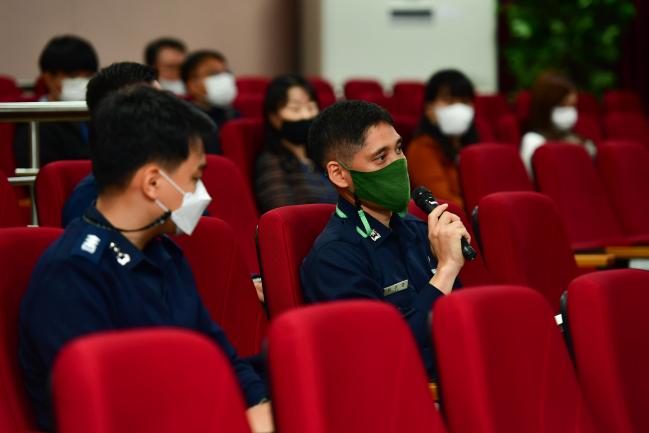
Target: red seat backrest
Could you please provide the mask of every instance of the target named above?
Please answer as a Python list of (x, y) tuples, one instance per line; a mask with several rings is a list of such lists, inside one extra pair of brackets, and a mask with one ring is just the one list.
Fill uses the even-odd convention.
[(610, 245), (620, 245), (628, 243), (623, 234), (619, 222), (613, 212), (604, 188), (591, 158), (582, 146), (566, 143), (547, 143), (536, 150), (532, 158), (532, 162), (539, 191), (551, 197), (556, 203), (565, 225), (574, 249), (590, 249)]
[(510, 113), (509, 106), (506, 97), (501, 94), (477, 94), (474, 102), (476, 115), (480, 116), (489, 122), (493, 126), (495, 126), (499, 118)]
[(604, 119), (604, 128), (606, 138), (613, 139), (631, 140), (640, 142), (649, 148), (649, 120), (642, 113), (632, 112), (614, 112), (607, 115)]
[(238, 167), (230, 160), (224, 157), (213, 155), (207, 155), (207, 165), (202, 178), (208, 192), (212, 196), (212, 200), (207, 210), (210, 216), (219, 218), (229, 224), (233, 229), (241, 251), (251, 273), (258, 273), (259, 269), (255, 243), (256, 229), (258, 221), (257, 211), (253, 196)]
[(585, 397), (591, 406), (594, 419), (604, 432), (629, 433), (649, 431), (649, 415), (647, 411), (649, 400), (649, 373), (646, 367), (649, 363), (649, 346), (646, 339), (649, 334), (649, 316), (646, 311), (646, 306), (649, 302), (649, 271), (624, 269), (587, 274), (574, 280), (568, 290), (568, 323), (576, 360), (578, 374)]
[(24, 431), (37, 428), (30, 403), (25, 391), (18, 359), (19, 321), (20, 302), (28, 286), (32, 271), (39, 258), (51, 243), (61, 235), (63, 230), (55, 228), (25, 228), (0, 228), (0, 263), (2, 263), (2, 276), (0, 280), (0, 382), (2, 383), (0, 395), (0, 431), (7, 432)]
[(590, 140), (597, 144), (602, 140), (602, 132), (600, 124), (597, 117), (596, 117), (591, 114), (585, 114), (579, 113), (577, 121), (574, 127), (574, 132), (585, 138)]
[(385, 433), (432, 433), (445, 431), (428, 389), (425, 371), (411, 331), (394, 307), (381, 302), (363, 301), (344, 301), (311, 306), (288, 312), (275, 320), (269, 331), (269, 363), (277, 430), (286, 433), (319, 432), (355, 433), (360, 432)]
[(603, 108), (606, 113), (619, 112), (627, 112), (646, 113), (645, 108), (640, 97), (636, 92), (618, 89), (616, 90), (611, 90), (605, 93), (603, 99)]
[[(490, 276), (478, 247), (477, 240), (472, 225), (461, 208), (454, 203), (441, 200), (438, 202), (444, 204), (448, 204), (448, 211), (460, 217), (471, 237), (471, 245), (478, 254), (475, 260), (471, 261), (466, 261), (460, 272), (459, 277), (463, 287), (467, 287), (480, 285), (491, 284), (493, 281), (492, 277)], [(427, 215), (415, 205), (414, 200), (409, 202), (408, 212), (412, 215), (427, 222)]]
[(91, 162), (88, 160), (75, 160), (73, 161), (57, 161), (47, 164), (41, 168), (36, 179), (35, 188), (36, 202), (39, 221), (39, 226), (61, 227), (62, 211), (66, 201), (77, 185), (82, 179), (91, 173)]
[(595, 118), (599, 118), (601, 112), (599, 102), (596, 97), (592, 94), (588, 92), (583, 91), (579, 91), (578, 96), (577, 109), (580, 115), (588, 115)]
[(303, 260), (310, 251), (316, 239), (325, 227), (335, 209), (333, 204), (308, 204), (276, 208), (262, 215), (259, 222), (258, 239), (265, 296), (266, 301), (271, 318), (276, 317), (279, 313), (299, 306), (303, 304), (303, 293), (300, 280), (300, 268)]
[(2, 75), (0, 75), (0, 98), (5, 101), (9, 101), (21, 96), (21, 91), (13, 77)]
[(592, 420), (579, 386), (571, 361), (560, 331), (553, 318), (553, 312), (543, 297), (526, 287), (514, 286), (495, 286), (458, 291), (441, 299), (433, 306), (432, 327), (439, 367), (442, 396), (449, 430), (455, 433), (491, 432), (508, 433), (595, 433)]
[(599, 145), (596, 164), (608, 195), (608, 199), (620, 222), (625, 235), (649, 237), (649, 149), (636, 142), (614, 141), (609, 141)]
[(267, 77), (259, 76), (237, 76), (236, 79), (236, 83), (238, 94), (248, 94), (264, 96), (266, 92), (267, 88), (270, 83), (271, 79)]
[(498, 118), (494, 126), (494, 131), (496, 138), (499, 142), (506, 143), (518, 149), (522, 140), (520, 125), (518, 119), (512, 114), (505, 114)]
[(319, 77), (309, 77), (309, 81), (314, 88), (318, 97), (318, 101), (321, 109), (323, 109), (331, 105), (336, 102), (336, 96), (332, 84), (327, 80), (323, 78)]
[(6, 176), (13, 176), (15, 172), (15, 162), (13, 148), (13, 144), (15, 125), (10, 123), (0, 123), (0, 171), (4, 172)]
[(423, 82), (411, 81), (399, 81), (394, 84), (392, 97), (393, 103), (393, 109), (396, 114), (409, 116), (420, 117), (424, 111), (424, 101), (425, 85)]
[(461, 150), (459, 162), (460, 179), (467, 212), (471, 213), (481, 198), (493, 192), (510, 191), (533, 191), (534, 187), (525, 169), (517, 148), (507, 144), (491, 143), (479, 143), (481, 144), (467, 147)]
[(233, 102), (233, 106), (239, 113), (242, 118), (260, 119), (263, 118), (263, 114), (264, 94), (248, 94), (244, 93), (238, 95)]
[(58, 429), (62, 433), (117, 432), (162, 433), (183, 432), (217, 432), (250, 433), (241, 391), (227, 357), (210, 341), (204, 337), (187, 331), (167, 329), (125, 331), (91, 335), (74, 341), (63, 349), (55, 364), (53, 371), (54, 404)]
[(495, 141), (494, 131), (491, 124), (485, 119), (477, 115), (474, 120), (475, 126), (478, 134), (479, 142), (491, 142)]
[(556, 206), (549, 197), (535, 192), (500, 192), (488, 195), (480, 200), (477, 215), (477, 223), (484, 260), (493, 279), (500, 284), (517, 284), (531, 287), (545, 296), (558, 314), (561, 295), (578, 271), (569, 240)]
[(374, 79), (349, 79), (344, 84), (344, 95), (347, 100), (353, 100), (362, 99), (363, 95), (372, 94), (384, 95), (383, 87), (379, 81)]
[(264, 145), (264, 122), (260, 119), (237, 119), (226, 123), (220, 133), (221, 145), (224, 156), (234, 162), (240, 170), (245, 182), (248, 184), (249, 191), (253, 192), (253, 176), (256, 160)]
[(520, 121), (525, 122), (529, 116), (529, 112), (531, 101), (531, 92), (528, 90), (522, 90), (517, 93), (514, 101), (515, 109), (516, 114)]
[(259, 353), (261, 343), (266, 331), (267, 321), (251, 280), (250, 271), (243, 258), (236, 238), (232, 230), (225, 222), (213, 217), (203, 217), (192, 236), (179, 236), (174, 239), (181, 247), (191, 267), (202, 300), (214, 321), (220, 325), (240, 355), (247, 356)]
[(19, 210), (17, 198), (11, 185), (2, 171), (0, 171), (0, 227), (15, 227), (23, 225), (21, 219), (20, 210)]

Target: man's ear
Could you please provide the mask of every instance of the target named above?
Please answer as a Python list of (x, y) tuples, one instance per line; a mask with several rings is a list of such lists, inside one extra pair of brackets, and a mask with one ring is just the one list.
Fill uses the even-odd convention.
[(160, 167), (155, 164), (147, 164), (140, 168), (136, 173), (133, 180), (134, 184), (138, 186), (146, 197), (152, 200), (159, 198), (162, 178), (160, 174)]
[(185, 84), (187, 90), (190, 95), (194, 97), (204, 97), (206, 94), (206, 90), (202, 81), (195, 78), (190, 78)]
[(430, 122), (435, 124), (437, 123), (437, 119), (436, 117), (434, 104), (433, 102), (429, 102), (425, 104), (425, 109), (424, 111), (426, 116)]
[(43, 81), (48, 90), (48, 95), (54, 100), (58, 100), (60, 96), (61, 90), (61, 81), (57, 79), (56, 75), (49, 72), (43, 72), (41, 76), (42, 76)]
[(326, 166), (327, 175), (330, 180), (333, 184), (339, 188), (344, 189), (348, 189), (352, 185), (351, 176), (347, 170), (337, 161), (329, 161)]

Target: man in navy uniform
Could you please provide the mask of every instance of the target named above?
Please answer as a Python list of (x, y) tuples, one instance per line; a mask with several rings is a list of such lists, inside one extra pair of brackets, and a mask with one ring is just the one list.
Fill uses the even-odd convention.
[(410, 183), (401, 138), (394, 129), (392, 119), (386, 111), (377, 105), (361, 101), (346, 101), (330, 106), (316, 118), (309, 132), (308, 147), (312, 159), (319, 163), (339, 192), (339, 200), (334, 214), (302, 265), (301, 278), (306, 300), (316, 302), (359, 298), (385, 301), (395, 305), (410, 325), (419, 346), (426, 367), (431, 377), (435, 376), (429, 326), (427, 318), (436, 299), (451, 292), (464, 262), (460, 246), (462, 237), (470, 238), (458, 216), (445, 211), (448, 205), (438, 206), (429, 216), (427, 223), (406, 214), (410, 196)]
[(214, 124), (207, 116), (173, 95), (143, 86), (108, 95), (94, 114), (92, 153), (93, 170), (99, 194), (96, 203), (67, 227), (63, 235), (43, 255), (34, 270), (30, 285), (21, 305), (19, 357), (27, 391), (34, 404), (40, 430), (53, 429), (48, 388), (49, 375), (57, 353), (68, 342), (77, 337), (101, 331), (156, 326), (175, 326), (195, 330), (211, 338), (229, 358), (249, 407), (248, 416), (254, 431), (272, 431), (272, 421), (266, 386), (249, 364), (238, 356), (221, 329), (211, 318), (200, 300), (190, 268), (180, 249), (164, 234), (179, 231), (191, 235), (210, 199), (201, 181), (205, 155), (201, 137), (214, 131)]

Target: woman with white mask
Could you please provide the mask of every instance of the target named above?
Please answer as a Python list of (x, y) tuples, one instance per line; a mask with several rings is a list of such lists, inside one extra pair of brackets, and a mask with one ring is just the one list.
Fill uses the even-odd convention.
[[(210, 116), (220, 129), (226, 122), (238, 117), (236, 110), (231, 105), (237, 95), (236, 79), (229, 69), (225, 56), (216, 51), (206, 50), (201, 50), (190, 54), (181, 67), (181, 75), (191, 102)], [(220, 153), (220, 147), (216, 136), (216, 141), (207, 139), (206, 148), (207, 153)]]
[(424, 111), (420, 123), (419, 130), (407, 147), (406, 153), (408, 161), (411, 183), (415, 186), (424, 186), (430, 190), (436, 198), (453, 202), (462, 207), (463, 202), (458, 173), (457, 158), (460, 148), (480, 141), (475, 124), (474, 100), (475, 94), (473, 84), (461, 71), (448, 69), (435, 73), (426, 84), (424, 99)]
[(535, 151), (547, 141), (557, 141), (584, 146), (590, 155), (594, 157), (596, 153), (596, 148), (592, 141), (586, 139), (575, 132), (574, 128), (579, 116), (577, 110), (578, 94), (575, 85), (564, 75), (555, 71), (547, 71), (539, 76), (532, 86), (530, 108), (527, 123), (527, 133), (522, 137), (521, 156), (531, 178), (533, 177), (532, 166), (532, 158)]

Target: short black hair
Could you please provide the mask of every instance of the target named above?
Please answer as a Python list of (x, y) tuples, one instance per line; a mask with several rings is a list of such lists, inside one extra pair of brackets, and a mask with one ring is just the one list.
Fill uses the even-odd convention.
[(328, 107), (317, 116), (310, 129), (307, 143), (309, 156), (323, 169), (329, 161), (334, 160), (349, 161), (357, 151), (364, 146), (368, 130), (372, 127), (382, 123), (393, 125), (393, 120), (390, 114), (379, 105), (365, 101), (354, 100), (338, 102)]
[(132, 85), (143, 84), (151, 84), (158, 79), (158, 75), (157, 70), (150, 66), (132, 62), (119, 62), (104, 68), (90, 80), (87, 87), (86, 102), (90, 112), (95, 111), (100, 102), (110, 93)]
[(155, 40), (151, 42), (147, 45), (145, 49), (144, 54), (145, 63), (150, 66), (155, 66), (160, 50), (165, 48), (169, 48), (173, 49), (186, 53), (187, 49), (184, 43), (178, 39), (168, 37), (164, 37)]
[(200, 50), (190, 54), (186, 59), (181, 68), (181, 78), (184, 83), (187, 83), (195, 71), (204, 60), (209, 59), (215, 59), (223, 63), (227, 63), (226, 57), (221, 53), (217, 51), (211, 50)]
[(91, 142), (92, 170), (96, 181), (99, 195), (108, 190), (123, 190), (139, 168), (150, 162), (159, 163), (171, 173), (189, 156), (190, 148), (198, 139), (214, 133), (216, 128), (214, 122), (205, 114), (188, 103), (167, 92), (156, 90), (147, 86), (137, 86), (114, 92), (108, 95), (99, 106), (92, 120), (96, 136)]
[(442, 89), (448, 89), (451, 96), (456, 97), (475, 99), (475, 93), (474, 87), (470, 80), (461, 71), (454, 69), (446, 69), (439, 71), (432, 75), (426, 84), (425, 88), (424, 97), (424, 102), (431, 102), (435, 100)]
[(41, 72), (53, 73), (53, 74), (62, 72), (67, 73), (72, 73), (81, 71), (95, 73), (98, 69), (98, 60), (97, 55), (92, 45), (86, 40), (74, 35), (65, 35), (52, 38), (47, 44), (41, 53), (39, 60), (39, 65)]

